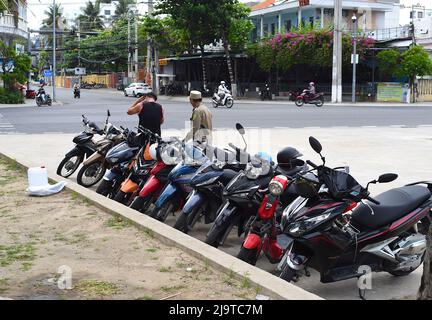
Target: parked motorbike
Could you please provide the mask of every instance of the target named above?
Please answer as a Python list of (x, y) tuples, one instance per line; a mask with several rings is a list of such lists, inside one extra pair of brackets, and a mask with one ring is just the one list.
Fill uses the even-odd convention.
[[(186, 203), (174, 226), (177, 229), (187, 234), (203, 216), (206, 224), (214, 222), (217, 210), (223, 204), (222, 194), (223, 188), (237, 175), (240, 170), (244, 169), (248, 159), (248, 154), (244, 152), (237, 152), (237, 148), (234, 147), (235, 152), (228, 150), (222, 150), (215, 147), (212, 153), (213, 159), (208, 161), (202, 166), (198, 170), (191, 180), (190, 184), (194, 189), (188, 198)], [(240, 124), (237, 124), (237, 130), (244, 130)]]
[(422, 264), (426, 248), (426, 234), (430, 225), (432, 202), (431, 194), (432, 182), (420, 182), (387, 191), (374, 198), (370, 197), (369, 184), (386, 183), (396, 180), (397, 174), (385, 174), (367, 184), (366, 188), (362, 187), (353, 177), (339, 168), (331, 169), (325, 165), (325, 158), (321, 155), (322, 145), (313, 136), (309, 140), (313, 150), (322, 156), (323, 165), (318, 166), (308, 161), (316, 174), (309, 173), (299, 176), (295, 181), (297, 191), (300, 196), (283, 212), (282, 228), (290, 244), (278, 267), (281, 271), (280, 278), (290, 282), (306, 265), (315, 269), (321, 274), (321, 282), (328, 283), (363, 276), (364, 266), (368, 266), (371, 271), (378, 272), (384, 271), (396, 276), (408, 275)]
[(173, 168), (168, 177), (168, 183), (155, 203), (155, 207), (151, 213), (150, 216), (159, 220), (160, 221), (165, 221), (167, 217), (183, 207), (188, 195), (192, 192), (192, 188), (190, 185), (191, 179), (195, 174), (199, 168), (207, 159), (205, 155), (204, 151), (193, 145), (185, 145), (185, 159), (174, 168)]
[(75, 137), (74, 136), (73, 142), (75, 145), (73, 149), (66, 154), (64, 159), (60, 163), (57, 169), (57, 175), (67, 178), (71, 176), (77, 170), (80, 165), (84, 160), (92, 155), (96, 150), (96, 145), (93, 139), (95, 134), (104, 135), (104, 130), (100, 129), (94, 122), (90, 122), (83, 114), (82, 119), (85, 130)]
[(309, 94), (305, 94), (299, 95), (296, 97), (295, 104), (299, 107), (303, 106), (305, 104), (314, 104), (318, 107), (322, 107), (324, 104), (324, 93), (318, 93), (313, 95)]
[(212, 104), (214, 108), (216, 108), (220, 106), (225, 106), (228, 108), (232, 108), (234, 103), (234, 100), (231, 94), (232, 93), (225, 93), (225, 96), (221, 99), (219, 95), (215, 92), (212, 98)]
[(96, 144), (96, 152), (94, 153), (88, 158), (83, 162), (83, 166), (78, 173), (77, 177), (77, 181), (80, 185), (88, 188), (96, 184), (103, 178), (106, 171), (105, 162), (105, 157), (109, 150), (114, 146), (124, 141), (126, 138), (124, 134), (124, 130), (120, 129), (109, 123), (110, 112), (108, 109), (107, 114), (107, 119), (105, 123), (105, 130), (104, 128), (105, 135), (103, 139), (99, 140)]
[[(136, 161), (135, 157), (141, 146), (139, 143), (140, 138), (140, 134), (137, 134), (126, 129), (123, 133), (125, 140), (119, 144), (111, 148), (108, 152), (105, 157), (104, 165), (107, 170), (103, 178), (96, 191), (98, 193), (112, 199), (117, 195), (123, 181), (130, 173), (133, 169)], [(148, 164), (153, 166), (153, 163)]]
[(265, 84), (265, 88), (260, 91), (260, 98), (262, 101), (267, 100), (272, 100), (272, 95), (271, 90), (268, 84)]
[(38, 90), (37, 94), (36, 95), (36, 103), (38, 107), (45, 105), (51, 106), (52, 104), (52, 100), (49, 94), (46, 93), (44, 88), (42, 85)]
[(270, 262), (274, 264), (280, 262), (284, 253), (285, 243), (280, 244), (277, 237), (281, 234), (280, 225), (281, 217), (283, 208), (290, 204), (297, 197), (295, 188), (289, 183), (295, 176), (301, 172), (307, 171), (308, 167), (303, 160), (297, 159), (291, 160), (293, 168), (288, 171), (279, 166), (275, 169), (277, 174), (270, 182), (268, 188), (269, 192), (264, 198), (255, 216), (251, 216), (250, 219), (246, 225), (247, 235), (237, 256), (240, 259), (253, 265), (255, 265), (262, 252), (263, 252)]
[[(132, 195), (131, 199), (133, 199), (130, 207), (143, 213), (147, 213), (151, 205), (157, 200), (166, 184), (170, 173), (174, 168), (178, 164), (182, 161), (182, 143), (175, 137), (164, 139), (159, 137), (157, 144), (150, 146), (150, 148), (153, 148), (155, 154), (150, 153), (152, 160), (157, 161), (156, 165), (151, 168), (146, 180), (139, 178), (135, 180), (132, 176), (129, 182), (125, 182), (121, 189), (125, 192), (128, 191), (137, 192), (137, 196)], [(144, 170), (148, 171), (144, 162), (139, 162), (134, 170), (138, 172)], [(128, 188), (128, 190), (123, 190), (123, 188)]]

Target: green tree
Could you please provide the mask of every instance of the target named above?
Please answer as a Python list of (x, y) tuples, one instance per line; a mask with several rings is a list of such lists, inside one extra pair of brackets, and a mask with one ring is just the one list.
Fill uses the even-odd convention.
[(123, 17), (128, 13), (129, 9), (129, 5), (136, 3), (132, 0), (119, 0), (117, 5), (116, 6), (114, 16), (114, 20), (117, 20)]
[[(43, 27), (48, 28), (46, 27), (53, 28), (53, 22), (55, 21), (56, 28), (59, 30), (64, 28), (66, 25), (66, 20), (63, 15), (63, 9), (60, 4), (56, 4), (55, 7), (52, 5), (49, 6), (48, 10), (45, 10), (44, 13), (46, 17), (43, 21)], [(54, 8), (55, 10), (55, 19), (54, 16)]]
[(0, 55), (4, 62), (2, 65), (2, 77), (4, 89), (12, 91), (17, 91), (16, 83), (25, 83), (27, 80), (28, 74), (30, 71), (31, 65), (31, 61), (30, 57), (26, 54), (17, 54), (13, 46), (8, 46), (4, 43), (0, 41)]
[[(414, 94), (414, 86), (417, 76), (432, 75), (432, 60), (431, 60), (428, 52), (420, 45), (414, 45), (402, 53), (400, 53), (392, 49), (382, 51), (377, 55), (380, 69), (386, 74), (401, 77), (408, 77), (411, 90)], [(412, 101), (416, 103), (416, 95), (412, 94)]]
[(86, 6), (83, 10), (81, 15), (79, 15), (77, 19), (80, 21), (81, 27), (80, 29), (84, 31), (90, 31), (99, 30), (104, 28), (104, 24), (102, 18), (100, 14), (100, 1), (96, 1), (95, 3), (89, 1), (86, 4)]
[(222, 40), (223, 45), (225, 52), (232, 90), (234, 95), (236, 95), (236, 86), (231, 62), (230, 51), (235, 48), (240, 49), (244, 49), (246, 44), (248, 41), (250, 33), (253, 28), (253, 25), (249, 18), (250, 8), (236, 0), (214, 0), (210, 9), (215, 16), (216, 24), (212, 26), (215, 28), (217, 38)]

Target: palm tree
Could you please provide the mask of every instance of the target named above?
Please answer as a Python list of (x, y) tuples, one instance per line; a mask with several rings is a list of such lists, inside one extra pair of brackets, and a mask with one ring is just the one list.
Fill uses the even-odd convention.
[(83, 12), (78, 18), (81, 24), (81, 29), (84, 30), (90, 31), (104, 28), (102, 17), (100, 14), (100, 1), (98, 0), (94, 4), (90, 1), (87, 2), (86, 6), (83, 10)]
[[(47, 17), (47, 18), (43, 20), (43, 27), (48, 28), (46, 27), (52, 28), (53, 26), (53, 21), (55, 20), (56, 25), (55, 23), (56, 28), (59, 29), (64, 29), (66, 25), (66, 20), (63, 16), (63, 9), (60, 4), (56, 4), (54, 8), (51, 4), (48, 9), (44, 12)], [(55, 15), (55, 19), (54, 18), (54, 10), (55, 8)]]
[(120, 18), (126, 14), (129, 10), (128, 6), (135, 3), (134, 2), (133, 0), (119, 0), (118, 5), (117, 3), (114, 15), (114, 20), (116, 20)]

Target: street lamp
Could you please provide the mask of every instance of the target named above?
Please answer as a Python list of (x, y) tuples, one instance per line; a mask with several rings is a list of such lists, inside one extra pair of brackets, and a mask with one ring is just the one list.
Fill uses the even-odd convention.
[(353, 47), (353, 54), (352, 58), (353, 68), (352, 89), (352, 103), (356, 103), (356, 76), (357, 56), (357, 34), (358, 30), (357, 25), (357, 18), (355, 14), (355, 12), (352, 17), (352, 21), (354, 26)]

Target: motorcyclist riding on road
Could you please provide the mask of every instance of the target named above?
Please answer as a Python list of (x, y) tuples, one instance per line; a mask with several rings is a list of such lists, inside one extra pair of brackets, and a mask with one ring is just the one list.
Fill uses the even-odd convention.
[(220, 86), (218, 88), (218, 94), (220, 103), (222, 101), (224, 100), (225, 94), (230, 93), (229, 89), (226, 86), (226, 85), (225, 81), (221, 81)]
[(314, 82), (310, 82), (309, 84), (309, 88), (304, 90), (302, 94), (302, 96), (308, 95), (310, 96), (314, 96), (316, 93), (315, 83)]

